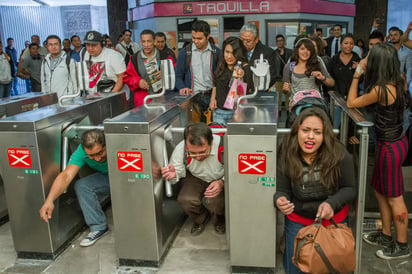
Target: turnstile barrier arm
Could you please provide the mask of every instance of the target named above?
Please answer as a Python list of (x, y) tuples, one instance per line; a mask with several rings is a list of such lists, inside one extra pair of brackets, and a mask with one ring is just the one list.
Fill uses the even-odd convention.
[(255, 91), (251, 94), (246, 94), (238, 98), (236, 105), (239, 106), (241, 101), (244, 99), (254, 98), (257, 95), (262, 77), (264, 77), (269, 74), (269, 78), (270, 77), (269, 70), (269, 64), (267, 60), (263, 58), (263, 53), (262, 55), (261, 53), (260, 58), (261, 59), (255, 60), (255, 67), (252, 66), (251, 69), (253, 73), (254, 77), (254, 85)]

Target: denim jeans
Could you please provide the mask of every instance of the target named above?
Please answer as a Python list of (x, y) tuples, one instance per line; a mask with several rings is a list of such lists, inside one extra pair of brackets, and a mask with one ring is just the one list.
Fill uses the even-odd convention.
[(293, 264), (292, 259), (292, 258), (294, 254), (294, 241), (297, 234), (300, 229), (304, 227), (305, 226), (301, 224), (290, 220), (286, 217), (285, 218), (285, 251), (283, 259), (283, 262), (286, 274), (288, 274), (303, 273)]
[(342, 111), (340, 107), (336, 106), (334, 108), (334, 113), (333, 128), (336, 129), (340, 129), (340, 125), (341, 121)]
[(8, 83), (10, 84), (0, 84), (0, 98), (2, 98), (9, 97), (11, 92), (12, 84), (12, 82)]
[(216, 122), (226, 125), (227, 123), (232, 117), (234, 113), (234, 110), (225, 110), (217, 108), (217, 109), (214, 110), (213, 115), (213, 122)]
[(110, 194), (110, 188), (108, 175), (97, 172), (93, 174), (78, 180), (75, 185), (75, 189), (77, 197), (85, 219), (86, 224), (90, 227), (90, 232), (101, 230), (107, 228), (107, 224), (106, 217), (101, 207), (99, 200), (99, 195), (105, 195)]

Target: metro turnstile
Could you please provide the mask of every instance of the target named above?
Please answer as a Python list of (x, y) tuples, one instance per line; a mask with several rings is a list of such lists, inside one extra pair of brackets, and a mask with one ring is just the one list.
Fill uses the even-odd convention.
[(277, 96), (263, 95), (248, 100), (247, 104), (239, 106), (232, 120), (228, 123), (225, 144), (225, 187), (227, 235), (229, 246), (231, 268), (233, 272), (244, 272), (263, 271), (274, 272), (276, 260), (276, 210), (273, 205), (273, 195), (276, 190), (276, 161), (277, 139), (277, 120), (278, 116), (277, 103)]
[[(58, 99), (56, 93), (44, 94), (46, 93), (28, 93), (23, 95), (4, 98), (0, 99), (0, 119), (18, 114), (24, 112), (43, 107), (49, 105), (57, 103)], [(0, 224), (6, 222), (8, 219), (8, 215), (5, 195), (4, 188), (4, 183), (0, 174)]]
[(120, 265), (132, 265), (159, 266), (184, 220), (184, 215), (179, 206), (175, 197), (168, 198), (165, 194), (165, 185), (162, 178), (160, 169), (165, 163), (165, 128), (170, 124), (181, 127), (180, 120), (186, 120), (181, 117), (182, 111), (178, 105), (167, 100), (165, 105), (159, 105), (155, 98), (148, 108), (143, 105), (138, 108), (111, 119), (105, 121), (104, 126), (106, 137), (108, 161), (115, 239), (115, 247)]
[(62, 133), (66, 127), (72, 123), (83, 122), (90, 125), (98, 125), (106, 118), (112, 117), (125, 111), (125, 93), (112, 93), (102, 95), (99, 99), (87, 100), (83, 98), (77, 98), (67, 103), (72, 105), (53, 105), (5, 118), (0, 120), (0, 163), (3, 176), (13, 240), (17, 256), (21, 258), (48, 259), (55, 258), (66, 246), (84, 225), (84, 221), (73, 188), (73, 184), (68, 188), (67, 192), (55, 201), (55, 208), (52, 219), (47, 223), (40, 219), (38, 211), (44, 202), (54, 179), (60, 171)]

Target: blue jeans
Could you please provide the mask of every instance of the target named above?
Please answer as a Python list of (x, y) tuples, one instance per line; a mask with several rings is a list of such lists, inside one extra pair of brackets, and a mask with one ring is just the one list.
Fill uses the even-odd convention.
[(301, 224), (290, 220), (286, 217), (285, 218), (285, 251), (284, 255), (283, 260), (284, 267), (287, 274), (302, 273), (292, 262), (292, 258), (294, 254), (294, 241), (297, 234), (300, 229), (304, 227), (305, 226)]
[[(285, 251), (283, 261), (284, 266), (286, 274), (298, 274), (303, 273), (293, 264), (292, 259), (292, 258), (294, 254), (294, 241), (297, 234), (300, 229), (304, 227), (305, 226), (301, 224), (290, 220), (286, 217), (285, 218)], [(344, 223), (348, 223), (348, 217), (347, 217), (341, 222)]]
[(98, 195), (105, 195), (110, 194), (110, 188), (108, 175), (97, 172), (93, 174), (78, 180), (75, 185), (75, 189), (77, 197), (85, 219), (86, 224), (90, 227), (90, 232), (106, 229), (107, 225), (106, 217), (102, 209), (100, 204)]
[(341, 117), (342, 111), (340, 107), (336, 106), (334, 108), (334, 113), (333, 128), (336, 129), (340, 129)]
[(12, 82), (8, 83), (10, 84), (0, 84), (0, 98), (2, 98), (9, 97), (11, 92), (12, 84)]
[(213, 115), (213, 122), (216, 122), (226, 125), (227, 123), (232, 117), (234, 113), (234, 110), (225, 110), (217, 108), (217, 109), (214, 110)]

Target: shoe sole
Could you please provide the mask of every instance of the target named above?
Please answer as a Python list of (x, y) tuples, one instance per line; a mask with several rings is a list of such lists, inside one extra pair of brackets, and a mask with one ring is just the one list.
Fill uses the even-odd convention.
[(371, 245), (381, 247), (389, 247), (390, 245), (390, 243), (387, 245), (382, 244), (374, 242), (371, 241), (366, 238), (367, 236), (367, 234), (366, 234), (362, 235), (362, 237), (363, 241)]
[(410, 257), (410, 253), (403, 255), (395, 257), (390, 257), (383, 254), (382, 250), (378, 250), (377, 252), (376, 250), (376, 256), (382, 259), (389, 260), (403, 259), (406, 258)]
[(207, 214), (207, 215), (203, 223), (203, 229), (201, 231), (197, 231), (194, 233), (190, 232), (191, 236), (197, 236), (203, 233), (207, 224), (210, 220), (211, 218), (210, 214)]
[(79, 245), (81, 247), (88, 247), (94, 244), (100, 239), (104, 236), (110, 231), (108, 230), (105, 232), (98, 238), (93, 241), (86, 243), (82, 244), (81, 242)]

